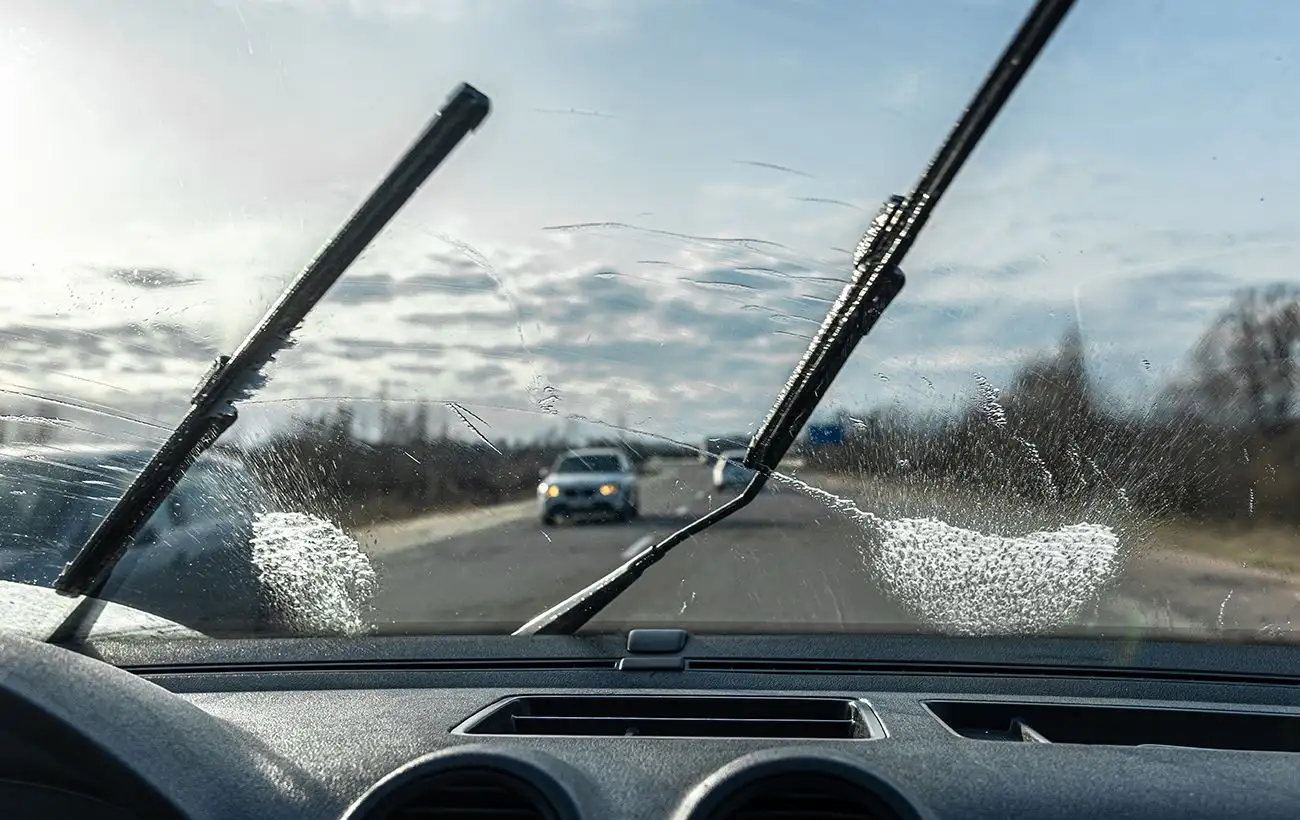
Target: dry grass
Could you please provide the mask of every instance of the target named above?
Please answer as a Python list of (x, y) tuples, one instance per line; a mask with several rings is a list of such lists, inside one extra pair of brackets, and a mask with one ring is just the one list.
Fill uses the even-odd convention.
[(1226, 560), (1240, 566), (1300, 575), (1300, 526), (1264, 521), (1255, 522), (1245, 521), (1227, 523), (1209, 522), (1197, 522), (1185, 519), (1157, 521), (1147, 541), (1147, 549), (1158, 549), (1176, 553), (1193, 553)]
[(1140, 543), (1140, 553), (1194, 554), (1225, 561), (1235, 566), (1300, 575), (1300, 525), (1262, 518), (1244, 518), (1231, 521), (1198, 521), (1185, 517), (1155, 518), (1121, 508), (1118, 504), (1101, 504), (1049, 509), (1023, 499), (1006, 499), (973, 489), (953, 486), (938, 488), (933, 481), (907, 481), (796, 471), (799, 478), (816, 487), (851, 498), (863, 508), (888, 517), (934, 516), (956, 526), (1011, 535), (1083, 520), (1112, 525)]

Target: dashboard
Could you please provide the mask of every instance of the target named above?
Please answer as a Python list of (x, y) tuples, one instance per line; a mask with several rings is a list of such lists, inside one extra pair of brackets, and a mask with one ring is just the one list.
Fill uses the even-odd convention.
[(941, 818), (1293, 818), (1300, 815), (1300, 681), (1296, 650), (1284, 646), (1089, 639), (955, 639), (930, 636), (699, 636), (673, 630), (638, 630), (626, 635), (526, 638), (480, 637), (104, 642), (69, 649), (0, 635), (0, 805), (6, 818), (441, 818), (445, 820), (649, 820), (819, 820)]

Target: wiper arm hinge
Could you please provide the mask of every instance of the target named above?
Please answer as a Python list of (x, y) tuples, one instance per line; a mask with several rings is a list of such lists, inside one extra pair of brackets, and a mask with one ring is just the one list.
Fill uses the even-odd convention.
[(266, 315), (230, 356), (219, 357), (197, 387), (186, 415), (61, 572), (53, 588), (66, 595), (92, 594), (100, 588), (136, 530), (147, 520), (189, 467), (238, 417), (233, 403), (250, 395), (265, 380), (261, 370), (289, 340), (292, 333), (322, 297), (451, 152), (471, 132), (481, 124), (491, 109), (487, 96), (463, 83), (370, 195), (311, 262), (280, 295)]

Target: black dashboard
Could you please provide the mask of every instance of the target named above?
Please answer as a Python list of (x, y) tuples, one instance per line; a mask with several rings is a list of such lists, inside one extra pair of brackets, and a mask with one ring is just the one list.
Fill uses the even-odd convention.
[(478, 637), (101, 642), (70, 650), (13, 637), (0, 637), (0, 805), (6, 818), (428, 818), (754, 820), (880, 818), (1292, 818), (1300, 816), (1300, 670), (1296, 650), (1285, 646), (1086, 639), (957, 639), (928, 636), (688, 636), (670, 629), (632, 634), (534, 638)]

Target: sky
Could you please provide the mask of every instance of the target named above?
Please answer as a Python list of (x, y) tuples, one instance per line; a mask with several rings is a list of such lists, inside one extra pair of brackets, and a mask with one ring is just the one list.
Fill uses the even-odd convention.
[[(850, 250), (885, 197), (908, 192), (1031, 4), (1018, 0), (688, 2), (601, 0), (8, 0), (0, 14), (0, 381), (12, 407), (42, 395), (80, 405), (89, 425), (117, 413), (172, 423), (213, 357), (231, 350), (372, 188), (460, 82), (488, 94), (493, 110), (309, 316), (245, 415), (252, 428), (344, 398), (454, 401), (476, 409), (496, 436), (522, 435), (570, 415), (683, 439), (754, 427), (770, 405), (850, 271)], [(1300, 231), (1300, 96), (1300, 4), (1244, 0), (1226, 15), (1221, 2), (1084, 0), (1076, 6), (943, 201), (906, 262), (907, 287), (834, 386), (825, 408), (956, 407), (976, 393), (976, 377), (1004, 384), (1019, 363), (1052, 347), (1070, 322), (1081, 324), (1092, 368), (1125, 406), (1139, 406), (1182, 365), (1189, 347), (1238, 287), (1290, 280)]]

